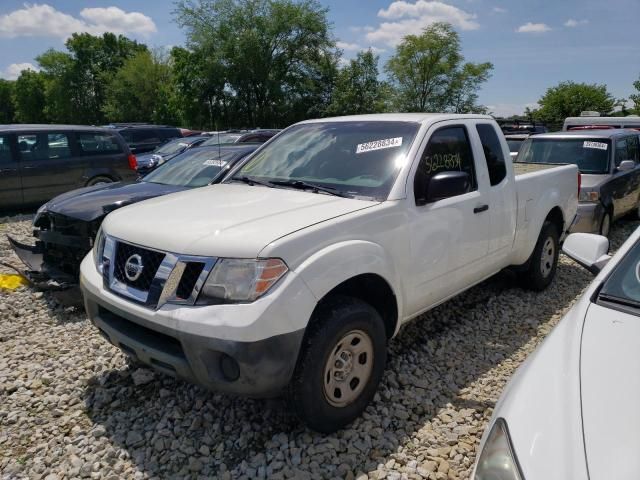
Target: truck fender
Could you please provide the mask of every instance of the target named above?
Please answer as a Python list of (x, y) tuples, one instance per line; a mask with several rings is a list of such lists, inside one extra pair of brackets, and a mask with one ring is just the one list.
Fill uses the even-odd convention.
[(390, 258), (379, 244), (367, 241), (351, 240), (330, 245), (315, 253), (296, 268), (296, 272), (304, 281), (318, 301), (325, 297), (329, 292), (342, 283), (359, 275), (372, 274), (379, 276), (386, 282), (396, 297), (397, 311), (396, 333), (401, 322), (404, 302), (402, 296), (401, 281), (396, 268)]
[(558, 208), (562, 215), (562, 229), (559, 233), (561, 239), (568, 226), (566, 215), (562, 207), (562, 203), (559, 192), (555, 189), (548, 195), (530, 199), (525, 202), (524, 211), (519, 212), (518, 217), (518, 224), (523, 226), (518, 228), (522, 246), (515, 254), (512, 265), (522, 265), (526, 263), (532, 254), (545, 221), (554, 208)]

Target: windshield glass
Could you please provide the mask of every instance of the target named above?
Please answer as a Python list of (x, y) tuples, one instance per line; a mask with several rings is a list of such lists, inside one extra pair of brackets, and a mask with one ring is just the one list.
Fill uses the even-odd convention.
[(165, 156), (166, 155), (171, 155), (182, 151), (190, 145), (182, 139), (178, 140), (173, 140), (166, 143), (157, 148), (154, 153)]
[(162, 165), (144, 177), (143, 181), (147, 182), (178, 186), (195, 187), (203, 186), (212, 182), (228, 164), (231, 161), (238, 157), (238, 152), (224, 152), (219, 153), (217, 149), (212, 149), (195, 147)]
[(348, 122), (328, 122), (297, 125), (289, 128), (260, 151), (235, 174), (232, 178), (251, 177), (266, 181), (297, 181), (310, 183), (333, 189), (348, 195), (386, 199), (420, 125), (412, 122), (352, 121)]
[(640, 242), (637, 242), (618, 264), (604, 284), (599, 295), (601, 299), (616, 302), (626, 303), (636, 307), (640, 307)]
[(510, 152), (518, 152), (518, 151), (524, 140), (525, 139), (508, 139), (507, 141), (509, 148)]
[(605, 138), (533, 138), (525, 141), (520, 150), (516, 162), (531, 163), (560, 164), (572, 163), (577, 165), (580, 172), (587, 174), (603, 174), (609, 172), (609, 162), (610, 140)]
[(233, 143), (243, 135), (239, 133), (222, 133), (220, 134), (213, 134), (209, 139), (202, 143), (203, 146), (216, 145), (220, 144)]

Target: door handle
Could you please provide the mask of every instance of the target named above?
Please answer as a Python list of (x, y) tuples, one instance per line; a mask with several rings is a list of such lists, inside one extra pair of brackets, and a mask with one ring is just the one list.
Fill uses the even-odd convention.
[(486, 211), (489, 209), (489, 205), (485, 204), (485, 205), (478, 206), (474, 208), (473, 212), (476, 214)]

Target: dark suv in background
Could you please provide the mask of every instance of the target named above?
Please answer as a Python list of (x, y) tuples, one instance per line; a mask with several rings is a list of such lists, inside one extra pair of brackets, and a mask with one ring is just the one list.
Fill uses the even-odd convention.
[(124, 139), (133, 153), (138, 154), (152, 151), (161, 145), (172, 139), (183, 137), (183, 133), (181, 129), (174, 127), (161, 125), (139, 124), (111, 124), (106, 127), (115, 129)]
[(0, 210), (16, 209), (39, 205), (64, 192), (77, 188), (116, 181), (130, 181), (136, 178), (136, 159), (120, 135), (110, 129), (97, 127), (54, 125), (1, 125), (0, 130)]

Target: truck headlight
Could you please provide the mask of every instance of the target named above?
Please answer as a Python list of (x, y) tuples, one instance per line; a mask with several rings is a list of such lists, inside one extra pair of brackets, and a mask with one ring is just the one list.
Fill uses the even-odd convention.
[(597, 191), (590, 191), (581, 189), (579, 196), (579, 201), (584, 202), (594, 202), (594, 203), (599, 201), (599, 192)]
[(96, 235), (94, 242), (92, 251), (93, 255), (94, 262), (98, 271), (102, 274), (103, 272), (103, 256), (105, 244), (105, 236), (100, 226)]
[(34, 217), (33, 224), (35, 226), (42, 215), (44, 213), (47, 211), (47, 203), (45, 203), (38, 208)]
[(263, 295), (281, 278), (287, 273), (289, 267), (279, 258), (263, 259), (233, 259), (229, 258), (218, 260), (209, 275), (201, 290), (196, 304), (203, 305), (240, 302), (251, 302)]
[(506, 423), (501, 417), (494, 424), (481, 452), (476, 468), (474, 480), (523, 480), (517, 460), (511, 444)]

